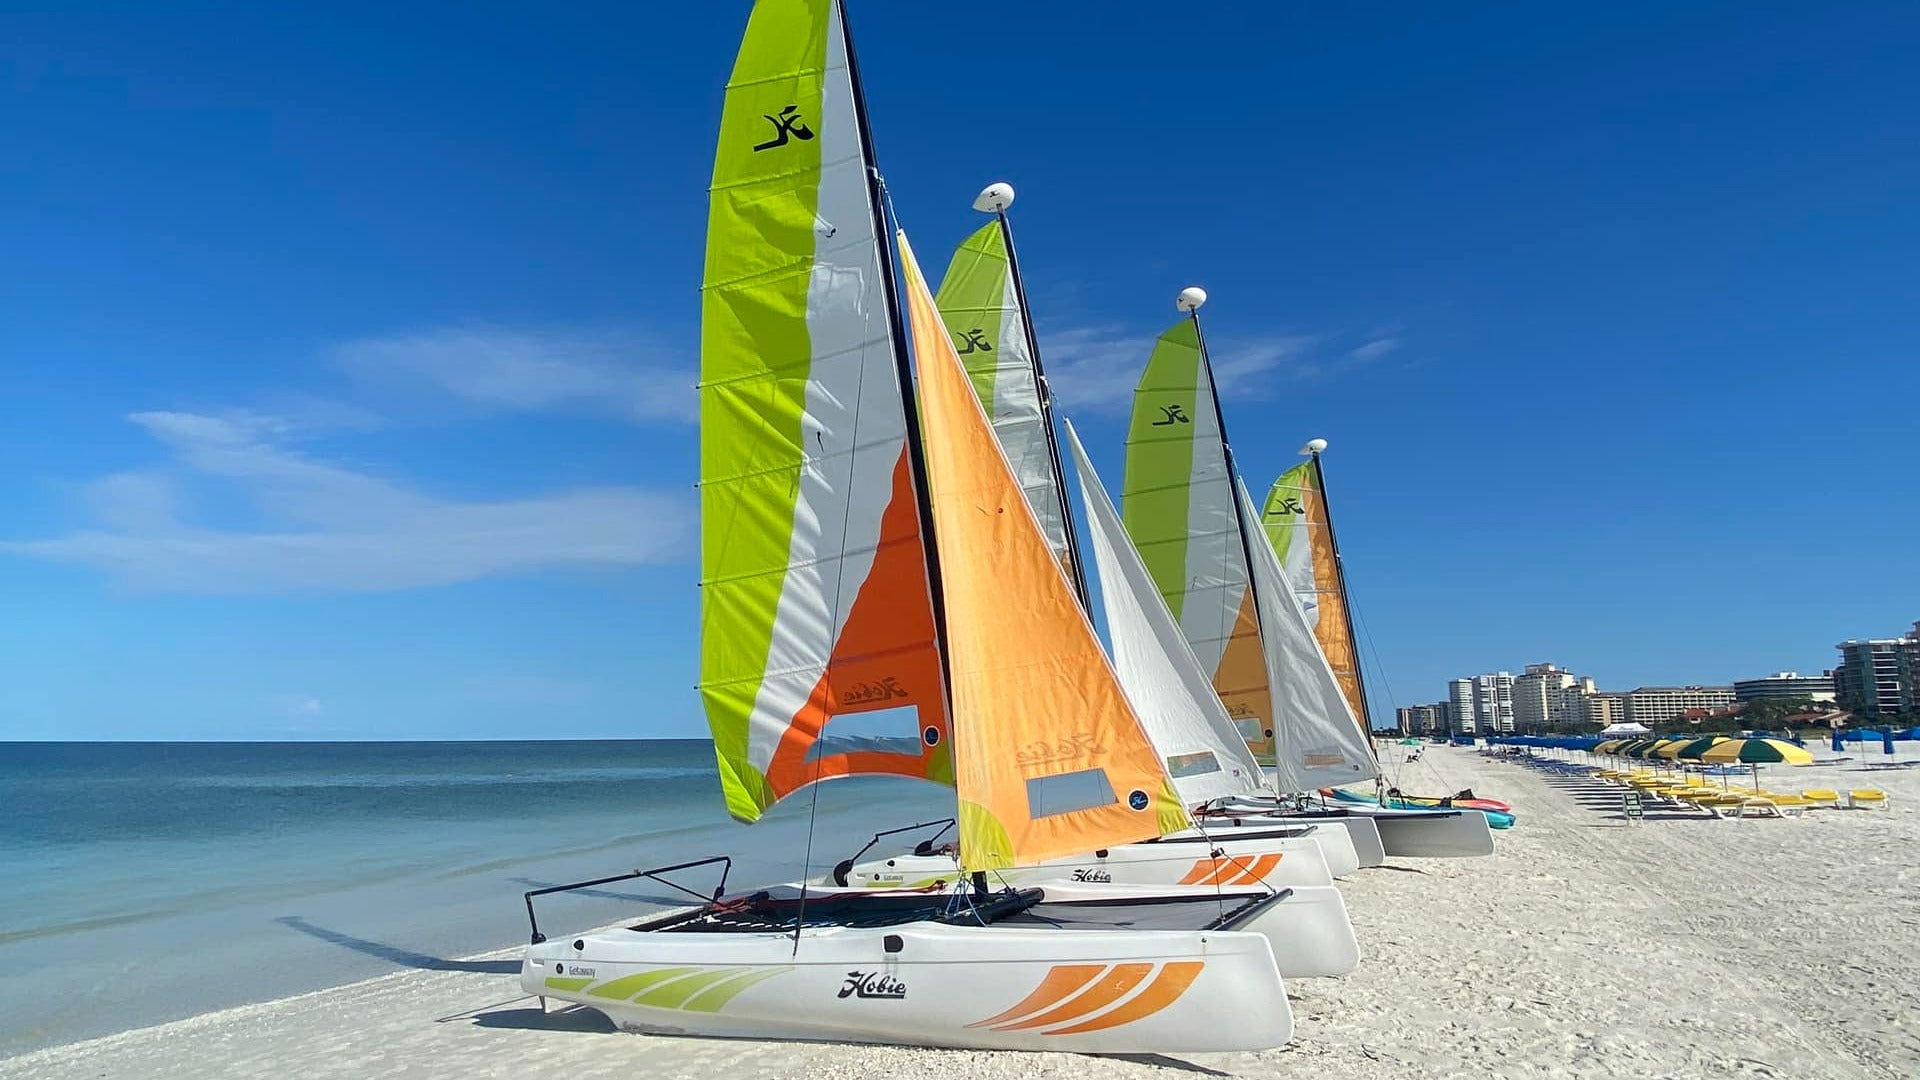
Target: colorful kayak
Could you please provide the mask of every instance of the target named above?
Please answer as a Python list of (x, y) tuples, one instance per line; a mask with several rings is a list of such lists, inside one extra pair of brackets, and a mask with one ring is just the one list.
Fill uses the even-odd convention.
[(1321, 795), (1347, 803), (1380, 805), (1396, 809), (1429, 809), (1436, 808), (1471, 809), (1480, 811), (1486, 815), (1490, 828), (1505, 829), (1513, 827), (1516, 818), (1509, 805), (1496, 800), (1469, 798), (1443, 800), (1435, 798), (1389, 794), (1384, 800), (1374, 796), (1337, 788), (1321, 789)]

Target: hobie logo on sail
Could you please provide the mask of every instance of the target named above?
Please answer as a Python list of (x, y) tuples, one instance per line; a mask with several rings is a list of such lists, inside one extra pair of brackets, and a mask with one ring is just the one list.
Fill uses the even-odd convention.
[(865, 972), (856, 970), (847, 972), (847, 979), (837, 996), (842, 999), (852, 996), (869, 999), (904, 999), (907, 995), (907, 985), (897, 978), (877, 972)]
[(814, 133), (803, 121), (798, 112), (798, 106), (790, 103), (776, 115), (762, 114), (764, 119), (774, 126), (775, 132), (772, 138), (753, 147), (755, 152), (776, 148), (787, 144), (791, 139), (810, 140), (814, 138)]
[(1091, 733), (1077, 733), (1053, 742), (1034, 742), (1016, 750), (1016, 761), (1022, 765), (1040, 765), (1107, 753), (1105, 748)]
[(993, 352), (993, 347), (986, 339), (984, 329), (978, 327), (965, 331), (961, 338), (957, 351), (958, 355), (965, 355), (976, 352)]
[(1304, 513), (1304, 509), (1298, 499), (1293, 497), (1285, 497), (1278, 505), (1274, 507), (1272, 512), (1298, 515)]
[(896, 677), (888, 676), (876, 681), (858, 683), (842, 693), (841, 700), (843, 705), (863, 704), (900, 698), (906, 698), (910, 696), (907, 690), (899, 686)]
[(1177, 424), (1190, 424), (1191, 420), (1185, 413), (1182, 405), (1178, 404), (1158, 406), (1164, 418), (1152, 422), (1151, 426), (1167, 426)]
[(1073, 871), (1071, 877), (1072, 881), (1081, 882), (1110, 883), (1112, 879), (1109, 873), (1103, 870), (1095, 868), (1081, 868)]

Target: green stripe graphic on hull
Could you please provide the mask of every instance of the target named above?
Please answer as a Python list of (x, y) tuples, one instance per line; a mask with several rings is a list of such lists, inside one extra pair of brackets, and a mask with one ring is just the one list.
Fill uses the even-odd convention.
[(679, 1009), (694, 995), (723, 980), (739, 973), (734, 969), (705, 970), (668, 981), (634, 998), (635, 1003), (657, 1007)]
[(757, 971), (750, 970), (736, 974), (709, 987), (689, 1000), (682, 1008), (687, 1011), (717, 1012), (735, 996), (752, 986), (790, 970), (790, 968), (777, 968)]
[[(729, 967), (683, 966), (648, 970), (616, 978), (585, 989), (588, 997), (614, 1001), (630, 1000), (637, 1004), (657, 1008), (716, 1013), (743, 990), (794, 969), (790, 967)], [(589, 978), (556, 978), (547, 978), (546, 985), (557, 990), (580, 991), (593, 981)]]
[(703, 969), (692, 967), (678, 967), (653, 970), (622, 977), (596, 986), (589, 993), (595, 997), (626, 999), (668, 980), (695, 973)]

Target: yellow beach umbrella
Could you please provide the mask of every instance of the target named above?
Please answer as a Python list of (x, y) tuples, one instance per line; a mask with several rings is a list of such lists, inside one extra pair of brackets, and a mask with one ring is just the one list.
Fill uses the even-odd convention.
[(1691, 737), (1670, 739), (1663, 742), (1653, 751), (1653, 755), (1668, 760), (1675, 760), (1683, 748), (1697, 740)]
[(1763, 738), (1750, 739), (1733, 739), (1712, 746), (1701, 755), (1701, 760), (1711, 763), (1782, 763), (1792, 765), (1810, 765), (1814, 759), (1812, 754), (1801, 748), (1780, 740)]
[(1701, 760), (1710, 763), (1744, 763), (1752, 766), (1754, 786), (1758, 791), (1758, 766), (1762, 763), (1781, 763), (1798, 766), (1813, 764), (1813, 755), (1806, 750), (1780, 740), (1759, 738), (1761, 739), (1734, 739), (1712, 746), (1701, 755)]

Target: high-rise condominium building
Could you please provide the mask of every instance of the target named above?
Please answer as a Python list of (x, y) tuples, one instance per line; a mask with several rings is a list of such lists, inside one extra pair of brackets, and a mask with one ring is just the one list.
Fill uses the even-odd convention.
[(1837, 645), (1842, 661), (1833, 671), (1835, 692), (1840, 705), (1863, 717), (1882, 718), (1920, 710), (1920, 621), (1909, 635), (1894, 639), (1850, 640)]
[(1576, 676), (1550, 663), (1529, 664), (1523, 674), (1513, 679), (1512, 686), (1513, 722), (1521, 730), (1539, 730), (1553, 724), (1565, 723), (1569, 718), (1567, 691), (1576, 686)]
[(1444, 734), (1450, 729), (1449, 720), (1450, 706), (1448, 702), (1410, 706), (1399, 710), (1403, 731), (1413, 734)]
[(1474, 700), (1474, 681), (1468, 677), (1449, 681), (1449, 713), (1454, 734), (1471, 735), (1478, 732)]

